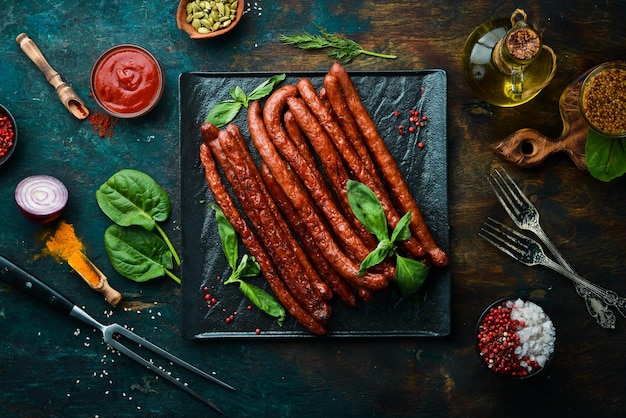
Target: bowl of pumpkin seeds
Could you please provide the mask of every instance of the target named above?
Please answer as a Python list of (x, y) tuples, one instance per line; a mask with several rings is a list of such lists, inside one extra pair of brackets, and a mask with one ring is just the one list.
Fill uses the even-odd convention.
[(237, 25), (243, 14), (244, 4), (244, 0), (181, 0), (178, 8), (176, 17), (178, 26), (181, 30), (187, 32), (192, 39), (200, 39), (216, 37), (229, 31)]

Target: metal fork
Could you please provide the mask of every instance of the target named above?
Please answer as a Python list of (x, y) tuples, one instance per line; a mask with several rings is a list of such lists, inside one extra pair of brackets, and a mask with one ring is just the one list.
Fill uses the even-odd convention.
[(158, 375), (214, 409), (220, 413), (223, 413), (213, 402), (205, 398), (174, 377), (163, 369), (154, 364), (151, 360), (147, 360), (122, 343), (120, 339), (125, 338), (137, 345), (149, 350), (178, 365), (226, 388), (234, 390), (234, 388), (166, 351), (118, 324), (105, 325), (99, 322), (64, 296), (5, 257), (0, 256), (0, 279), (31, 296), (47, 303), (57, 310), (99, 330), (103, 336), (103, 340), (110, 346), (148, 368)]
[(536, 241), (522, 234), (491, 218), (488, 219), (481, 228), (479, 235), (496, 247), (510, 256), (528, 266), (542, 265), (551, 269), (565, 276), (577, 284), (583, 286), (605, 303), (616, 308), (622, 315), (626, 317), (626, 298), (621, 297), (614, 291), (603, 288), (572, 272), (548, 257), (544, 252), (540, 244)]
[[(540, 225), (539, 213), (535, 206), (528, 199), (509, 175), (501, 166), (491, 172), (488, 180), (498, 199), (515, 224), (521, 229), (531, 231), (537, 236), (556, 258), (561, 265), (572, 273), (576, 274), (576, 272), (551, 241)], [(575, 290), (585, 301), (589, 314), (604, 328), (615, 328), (615, 316), (611, 309), (600, 299), (594, 297), (591, 291), (581, 284), (574, 283)]]

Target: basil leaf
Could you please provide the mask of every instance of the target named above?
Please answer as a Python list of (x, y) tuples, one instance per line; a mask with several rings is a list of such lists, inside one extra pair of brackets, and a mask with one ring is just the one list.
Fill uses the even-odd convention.
[(207, 116), (206, 121), (213, 124), (218, 127), (221, 127), (231, 122), (237, 115), (242, 106), (242, 103), (232, 100), (226, 100), (228, 101), (219, 102), (212, 108)]
[(286, 78), (286, 74), (282, 74), (280, 75), (276, 75), (265, 81), (258, 86), (249, 94), (248, 99), (249, 101), (256, 100), (263, 98), (269, 94), (270, 94), (276, 84), (282, 82)]
[(352, 180), (348, 180), (347, 185), (347, 195), (352, 210), (359, 221), (371, 232), (376, 236), (379, 241), (389, 239), (388, 232), (387, 221), (381, 203), (371, 189), (359, 182)]
[(377, 248), (370, 252), (362, 262), (361, 261), (359, 272), (359, 276), (364, 275), (367, 269), (381, 263), (390, 253), (393, 246), (390, 240), (386, 239), (381, 241), (377, 244)]
[(404, 298), (408, 298), (416, 294), (428, 276), (428, 267), (424, 264), (416, 260), (396, 255), (396, 281)]
[(604, 137), (590, 128), (587, 138), (585, 149), (586, 163), (588, 170), (593, 177), (599, 180), (606, 182), (610, 181), (625, 174), (626, 172), (626, 138), (617, 139)]
[(229, 92), (235, 101), (245, 104), (247, 100), (247, 96), (243, 90), (240, 86), (237, 86), (234, 88), (229, 89)]
[(249, 257), (248, 254), (244, 254), (239, 265), (234, 273), (239, 277), (243, 278), (244, 277), (253, 277), (258, 276), (261, 272), (259, 264), (256, 261), (254, 257)]
[(275, 298), (262, 289), (258, 287), (240, 280), (238, 280), (240, 290), (258, 309), (271, 316), (277, 318), (278, 325), (282, 326), (286, 315), (284, 307), (274, 299)]
[(112, 225), (105, 231), (104, 238), (105, 250), (114, 269), (123, 276), (137, 282), (143, 282), (167, 275), (179, 283), (181, 281), (169, 271), (173, 266), (172, 255), (168, 250), (167, 244), (158, 236), (138, 226), (123, 227), (118, 225)]
[(211, 204), (210, 207), (215, 210), (215, 215), (218, 227), (218, 232), (221, 239), (223, 251), (232, 270), (235, 270), (238, 258), (238, 242), (236, 232), (217, 204)]
[(155, 221), (166, 221), (171, 212), (171, 202), (166, 192), (148, 175), (140, 171), (129, 169), (125, 169), (118, 172), (108, 179), (96, 192), (96, 200), (102, 211), (115, 223), (122, 226), (139, 225), (151, 232), (155, 227)]
[(400, 241), (406, 241), (411, 237), (411, 233), (409, 225), (412, 217), (412, 212), (410, 211), (402, 217), (394, 229), (392, 233), (391, 240), (394, 243)]

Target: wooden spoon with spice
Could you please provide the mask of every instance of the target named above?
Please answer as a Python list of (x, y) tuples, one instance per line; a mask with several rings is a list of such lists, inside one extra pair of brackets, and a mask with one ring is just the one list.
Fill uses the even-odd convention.
[(46, 241), (46, 248), (49, 253), (57, 258), (66, 261), (83, 279), (93, 289), (103, 294), (106, 301), (113, 307), (117, 306), (122, 299), (122, 295), (109, 285), (107, 278), (87, 257), (84, 252), (84, 248), (82, 243), (75, 233), (74, 226), (64, 221), (60, 221), (55, 231)]

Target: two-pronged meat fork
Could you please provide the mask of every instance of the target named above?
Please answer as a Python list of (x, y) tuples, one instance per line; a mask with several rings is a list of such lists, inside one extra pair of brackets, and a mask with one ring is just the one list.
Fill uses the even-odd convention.
[(4, 257), (0, 256), (0, 280), (5, 282), (30, 295), (47, 303), (59, 311), (97, 329), (102, 333), (104, 341), (113, 348), (126, 355), (151, 370), (159, 376), (175, 385), (217, 411), (222, 412), (214, 403), (199, 394), (152, 362), (147, 360), (122, 343), (122, 339), (126, 339), (161, 356), (169, 361), (197, 374), (226, 388), (234, 390), (234, 388), (166, 351), (134, 333), (128, 329), (118, 324), (105, 325), (97, 321), (86, 312), (57, 291), (12, 262)]

